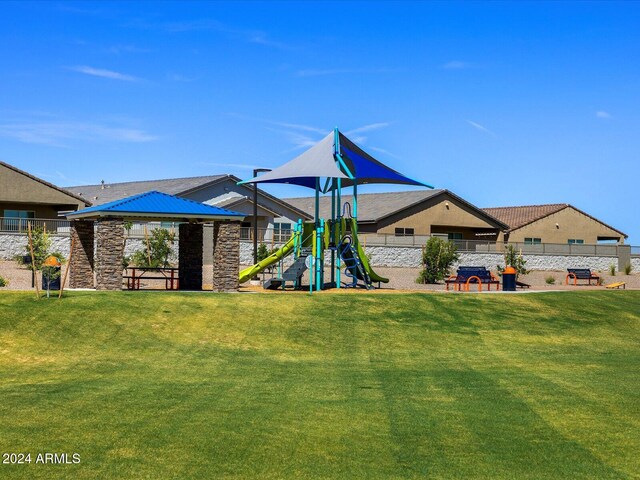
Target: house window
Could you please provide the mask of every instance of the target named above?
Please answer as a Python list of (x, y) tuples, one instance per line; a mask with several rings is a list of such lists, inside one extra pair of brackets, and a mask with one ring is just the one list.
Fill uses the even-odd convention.
[(291, 223), (274, 223), (274, 241), (279, 242), (287, 241), (291, 236)]
[(400, 228), (395, 228), (395, 236), (413, 236), (414, 234), (414, 228), (406, 228), (402, 227)]
[(247, 240), (252, 239), (252, 228), (251, 222), (242, 222), (240, 232), (240, 238), (243, 240)]
[(458, 232), (452, 232), (447, 234), (448, 238), (448, 240), (462, 240), (463, 238), (463, 234)]
[(538, 245), (542, 243), (541, 240), (541, 238), (531, 237), (525, 237), (524, 240), (524, 244), (529, 245)]
[(568, 244), (584, 244), (584, 240), (582, 239), (568, 239)]
[(35, 218), (35, 211), (11, 210), (4, 210), (2, 224), (2, 230), (9, 231), (18, 231), (27, 229), (27, 219), (31, 219)]

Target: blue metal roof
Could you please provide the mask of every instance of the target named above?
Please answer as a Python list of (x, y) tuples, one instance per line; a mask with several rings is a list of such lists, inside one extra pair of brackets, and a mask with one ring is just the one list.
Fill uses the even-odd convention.
[(220, 219), (231, 219), (240, 220), (245, 217), (245, 214), (201, 203), (156, 191), (151, 191), (100, 205), (87, 208), (67, 214), (69, 219), (92, 217), (116, 216), (146, 218), (173, 218), (177, 219), (186, 218), (209, 219), (213, 220)]

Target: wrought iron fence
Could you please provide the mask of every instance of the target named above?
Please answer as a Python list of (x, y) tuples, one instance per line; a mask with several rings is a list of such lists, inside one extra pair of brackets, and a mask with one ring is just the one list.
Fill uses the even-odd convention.
[(7, 217), (0, 217), (0, 232), (26, 233), (28, 230), (28, 225), (31, 224), (31, 229), (41, 229), (51, 233), (69, 234), (70, 228), (70, 223), (68, 220), (46, 219), (31, 219)]

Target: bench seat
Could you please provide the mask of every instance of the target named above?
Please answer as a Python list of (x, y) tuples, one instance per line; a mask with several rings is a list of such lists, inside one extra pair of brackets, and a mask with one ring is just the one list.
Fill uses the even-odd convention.
[(484, 267), (476, 267), (462, 266), (458, 268), (456, 275), (451, 276), (445, 280), (446, 290), (448, 290), (450, 284), (453, 284), (455, 290), (460, 291), (463, 287), (467, 292), (471, 284), (478, 284), (478, 291), (482, 291), (482, 284), (487, 285), (488, 290), (491, 290), (491, 285), (494, 284), (498, 290), (499, 289), (500, 281), (488, 270)]
[(591, 281), (595, 280), (594, 286), (599, 284), (600, 278), (599, 274), (594, 273), (589, 269), (569, 268), (565, 280), (565, 284), (568, 286), (571, 278), (573, 281), (573, 285), (576, 286), (578, 285), (578, 280), (586, 280), (588, 283), (588, 285), (591, 285)]

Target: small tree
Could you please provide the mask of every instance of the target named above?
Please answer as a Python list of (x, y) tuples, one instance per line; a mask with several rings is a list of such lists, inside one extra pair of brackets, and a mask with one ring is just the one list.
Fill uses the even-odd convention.
[(150, 237), (143, 250), (139, 250), (133, 253), (130, 258), (130, 263), (137, 266), (144, 267), (168, 267), (170, 264), (170, 257), (172, 253), (172, 247), (175, 240), (175, 234), (163, 228), (156, 228), (152, 230)]
[(437, 237), (431, 237), (426, 243), (423, 248), (422, 259), (423, 270), (421, 271), (417, 280), (418, 283), (436, 283), (443, 280), (451, 267), (459, 258), (455, 244)]
[(257, 261), (260, 262), (268, 257), (272, 253), (264, 243), (260, 243), (257, 250)]
[(506, 267), (507, 266), (511, 266), (516, 269), (516, 279), (520, 274), (525, 275), (530, 272), (526, 268), (526, 261), (523, 257), (521, 253), (517, 251), (513, 245), (508, 245), (505, 250), (505, 266), (497, 265), (496, 268), (500, 276)]
[[(57, 252), (51, 252), (52, 241), (48, 233), (41, 228), (34, 228), (31, 233), (31, 244), (33, 251), (33, 261), (27, 266), (35, 273), (41, 270), (47, 283), (47, 296), (49, 296), (49, 287), (52, 281), (60, 277), (60, 268), (52, 266), (45, 265), (45, 261), (48, 257), (52, 256), (57, 258), (61, 265), (65, 260), (61, 253)], [(31, 249), (27, 243), (26, 250), (26, 256), (31, 260)]]
[[(31, 241), (33, 252), (33, 260), (29, 267), (34, 271), (40, 271), (44, 262), (49, 255), (49, 251), (51, 247), (51, 240), (49, 234), (45, 232), (42, 228), (33, 228), (31, 232)], [(26, 250), (26, 254), (31, 260), (31, 251), (29, 246), (27, 243)]]

